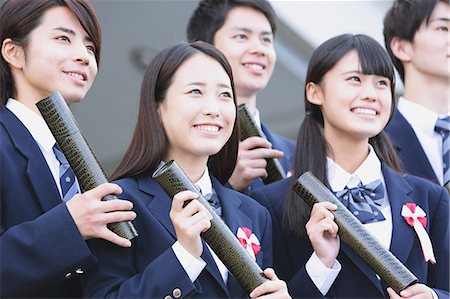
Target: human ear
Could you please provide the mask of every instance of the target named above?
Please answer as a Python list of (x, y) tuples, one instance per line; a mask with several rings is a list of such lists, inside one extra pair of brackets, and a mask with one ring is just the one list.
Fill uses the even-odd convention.
[(397, 37), (395, 37), (391, 40), (390, 47), (392, 52), (396, 58), (403, 62), (407, 62), (411, 61), (411, 56), (412, 45), (410, 41), (404, 40)]
[(24, 51), (22, 47), (17, 44), (13, 42), (11, 38), (7, 38), (2, 42), (1, 54), (4, 60), (9, 64), (11, 68), (18, 68), (18, 69), (22, 68), (25, 60), (24, 57)]
[(311, 103), (319, 106), (322, 105), (323, 99), (323, 94), (322, 89), (319, 85), (312, 82), (308, 82), (306, 86), (306, 95), (307, 101)]

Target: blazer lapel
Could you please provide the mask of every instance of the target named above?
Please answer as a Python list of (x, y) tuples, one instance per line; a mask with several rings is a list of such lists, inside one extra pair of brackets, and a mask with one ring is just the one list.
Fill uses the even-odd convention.
[[(407, 224), (401, 216), (401, 209), (404, 203), (413, 201), (408, 196), (411, 190), (410, 187), (403, 178), (386, 165), (382, 163), (382, 170), (386, 185), (386, 190), (389, 196), (392, 216), (392, 226), (393, 226), (390, 250), (402, 263), (405, 263), (411, 250), (414, 239), (414, 234)], [(347, 244), (341, 242), (342, 249), (347, 255), (376, 286), (383, 295), (384, 293), (384, 288), (378, 279), (376, 278), (375, 273)]]
[(224, 221), (235, 236), (236, 236), (238, 228), (243, 226), (252, 229), (252, 221), (240, 208), (241, 200), (238, 196), (234, 191), (223, 186), (214, 178), (212, 178), (213, 183), (213, 187), (217, 194), (220, 200), (222, 207), (223, 219)]
[(216, 263), (209, 249), (206, 245), (206, 241), (202, 240), (203, 246), (203, 251), (201, 257), (206, 263), (206, 269), (217, 282), (221, 287), (228, 297), (230, 297), (230, 294), (228, 289), (224, 282), (220, 272)]
[(9, 133), (10, 137), (16, 148), (28, 161), (26, 172), (37, 199), (43, 211), (47, 211), (51, 209), (62, 202), (60, 194), (51, 172), (39, 147), (29, 132), (19, 119), (8, 109), (4, 108), (1, 112), (1, 121)]
[(396, 137), (393, 141), (395, 147), (401, 159), (407, 167), (407, 172), (416, 175), (427, 178), (435, 183), (440, 184), (427, 157), (412, 127), (400, 112), (396, 109), (394, 117), (386, 129), (387, 132)]
[(150, 174), (145, 176), (140, 176), (138, 179), (138, 186), (141, 191), (153, 196), (153, 198), (147, 206), (150, 211), (159, 221), (166, 229), (170, 233), (175, 240), (176, 238), (176, 233), (173, 225), (170, 218), (169, 213), (171, 208), (172, 200), (157, 182), (156, 180), (150, 178)]
[[(171, 208), (172, 200), (157, 182), (156, 180), (152, 179), (148, 176), (141, 176), (138, 180), (138, 187), (142, 191), (154, 197), (148, 205), (149, 210), (153, 214), (172, 236), (176, 241), (176, 233), (170, 218), (169, 213)], [(206, 263), (205, 269), (207, 270), (222, 288), (226, 294), (229, 294), (228, 290), (211, 253), (203, 240), (202, 239), (203, 247), (203, 251), (201, 257)]]
[[(233, 234), (237, 237), (237, 232), (239, 227), (246, 227), (253, 230), (253, 222), (241, 208), (241, 200), (236, 192), (223, 186), (214, 178), (212, 178), (213, 183), (213, 187), (217, 194), (220, 200), (222, 207), (223, 219)], [(240, 297), (245, 296), (245, 292), (242, 288), (237, 282), (233, 275), (229, 272), (227, 284), (228, 290), (232, 298)], [(262, 261), (262, 257), (257, 255), (258, 262), (261, 266)], [(256, 236), (259, 238), (262, 236)]]
[(369, 265), (348, 245), (344, 242), (341, 241), (341, 248), (342, 250), (347, 256), (366, 276), (377, 288), (384, 297), (385, 293), (382, 286), (375, 273)]
[(409, 195), (412, 190), (408, 183), (399, 175), (387, 166), (383, 164), (382, 170), (385, 179), (387, 194), (388, 192), (391, 209), (393, 226), (390, 250), (403, 264), (405, 264), (413, 245), (414, 239), (414, 230), (409, 226), (401, 215), (401, 210), (403, 205), (408, 202), (414, 202)]

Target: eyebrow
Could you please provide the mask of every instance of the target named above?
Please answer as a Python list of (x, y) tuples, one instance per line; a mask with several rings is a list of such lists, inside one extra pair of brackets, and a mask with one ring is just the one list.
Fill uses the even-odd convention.
[[(206, 86), (206, 83), (200, 82), (192, 82), (190, 83), (189, 83), (185, 85), (186, 87), (189, 86), (195, 86), (197, 85), (202, 86)], [(226, 84), (220, 83), (217, 85), (220, 87), (231, 89), (231, 86)]]
[[(52, 30), (59, 31), (61, 31), (71, 35), (76, 36), (76, 32), (73, 30), (69, 28), (63, 27), (57, 27)], [(94, 42), (92, 38), (89, 36), (87, 35), (83, 38), (87, 41), (90, 42)]]
[[(243, 31), (249, 33), (253, 32), (254, 31), (244, 27), (234, 27), (230, 29), (232, 30)], [(262, 31), (261, 34), (264, 35), (273, 35), (272, 31)]]
[(431, 22), (440, 21), (449, 22), (450, 20), (450, 18), (442, 17), (438, 17), (440, 18), (437, 18), (430, 20), (430, 24)]
[(57, 27), (53, 29), (53, 30), (57, 31), (61, 31), (72, 35), (76, 35), (75, 31), (71, 29), (63, 27)]
[(345, 75), (353, 73), (363, 74), (362, 70), (358, 69), (359, 70), (352, 70), (341, 73), (341, 74)]

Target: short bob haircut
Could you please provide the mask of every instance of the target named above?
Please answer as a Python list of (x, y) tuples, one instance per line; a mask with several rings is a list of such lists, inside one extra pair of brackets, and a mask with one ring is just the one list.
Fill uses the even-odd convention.
[[(297, 144), (294, 169), (294, 177), (298, 177), (306, 171), (311, 171), (321, 181), (328, 186), (326, 166), (326, 155), (331, 149), (325, 139), (323, 132), (324, 122), (320, 107), (308, 101), (306, 93), (306, 85), (310, 82), (320, 85), (325, 75), (347, 54), (355, 49), (359, 57), (362, 74), (383, 76), (389, 79), (391, 84), (391, 94), (392, 102), (390, 116), (390, 120), (395, 110), (395, 99), (394, 95), (395, 85), (395, 76), (393, 64), (387, 53), (377, 41), (366, 35), (343, 34), (329, 39), (317, 48), (310, 59), (305, 82), (305, 104), (306, 116), (301, 125), (297, 139)], [(309, 218), (311, 208), (294, 192), (290, 190), (290, 194), (287, 198), (284, 213), (285, 224), (294, 232), (301, 237), (305, 234), (305, 225)], [(400, 163), (395, 150), (386, 134), (382, 130), (379, 134), (369, 139), (369, 142), (373, 147), (380, 160), (384, 162), (396, 170), (401, 171)]]
[(236, 7), (247, 7), (252, 8), (264, 14), (270, 24), (274, 36), (277, 28), (276, 23), (276, 15), (270, 3), (266, 0), (202, 0), (199, 4), (195, 11), (193, 13), (188, 24), (187, 31), (187, 40), (190, 42), (200, 40), (214, 45), (214, 38), (217, 31), (222, 27), (225, 22), (229, 12)]
[(448, 0), (395, 0), (393, 5), (384, 18), (384, 27), (383, 31), (385, 43), (385, 46), (399, 74), (402, 81), (404, 81), (404, 68), (402, 63), (393, 53), (391, 49), (391, 41), (396, 37), (400, 39), (412, 42), (416, 33), (424, 22), (428, 25), (432, 13), (438, 3), (441, 2), (448, 4)]
[[(146, 70), (142, 83), (138, 118), (132, 140), (122, 160), (112, 176), (112, 180), (146, 174), (154, 172), (167, 153), (168, 149), (168, 140), (158, 112), (158, 104), (164, 101), (168, 89), (178, 68), (191, 57), (198, 54), (203, 54), (213, 58), (222, 66), (230, 79), (235, 107), (236, 107), (236, 99), (231, 67), (223, 54), (212, 45), (199, 41), (192, 43), (179, 43), (162, 51), (151, 61)], [(233, 130), (230, 138), (219, 152), (208, 159), (208, 167), (212, 175), (218, 179), (222, 184), (226, 183), (233, 172), (236, 162), (239, 142), (237, 113), (236, 111)]]
[[(88, 1), (84, 0), (8, 0), (0, 7), (0, 39), (2, 44), (5, 39), (10, 38), (15, 43), (19, 45), (26, 51), (29, 40), (28, 38), (31, 31), (41, 24), (42, 18), (46, 11), (54, 7), (63, 6), (68, 8), (77, 18), (95, 46), (95, 55), (98, 66), (100, 62), (101, 44), (101, 30), (97, 16), (91, 5)], [(4, 59), (0, 54), (0, 108), (3, 107), (8, 99), (16, 95), (16, 89), (9, 64)]]

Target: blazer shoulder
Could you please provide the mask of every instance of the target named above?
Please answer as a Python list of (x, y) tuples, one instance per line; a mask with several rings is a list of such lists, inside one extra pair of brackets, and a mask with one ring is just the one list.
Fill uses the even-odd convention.
[(289, 178), (283, 179), (261, 187), (255, 190), (249, 194), (249, 196), (270, 210), (281, 210), (287, 197), (290, 193), (291, 187), (293, 182), (293, 178), (291, 177)]
[(450, 198), (448, 191), (444, 187), (440, 185), (430, 181), (424, 178), (409, 174), (403, 174), (402, 176), (405, 180), (411, 187), (415, 194), (412, 196), (419, 196), (423, 200), (427, 202), (431, 209), (438, 209), (442, 207), (448, 207)]
[(430, 181), (427, 179), (415, 175), (404, 173), (406, 174), (398, 174), (401, 176), (414, 188), (420, 189), (429, 190), (429, 192), (433, 192), (440, 193), (441, 191), (445, 191), (444, 187), (440, 186), (440, 185)]
[(134, 177), (124, 177), (126, 178), (122, 178), (112, 181), (112, 183), (116, 184), (122, 187), (137, 187), (138, 182), (136, 178)]

